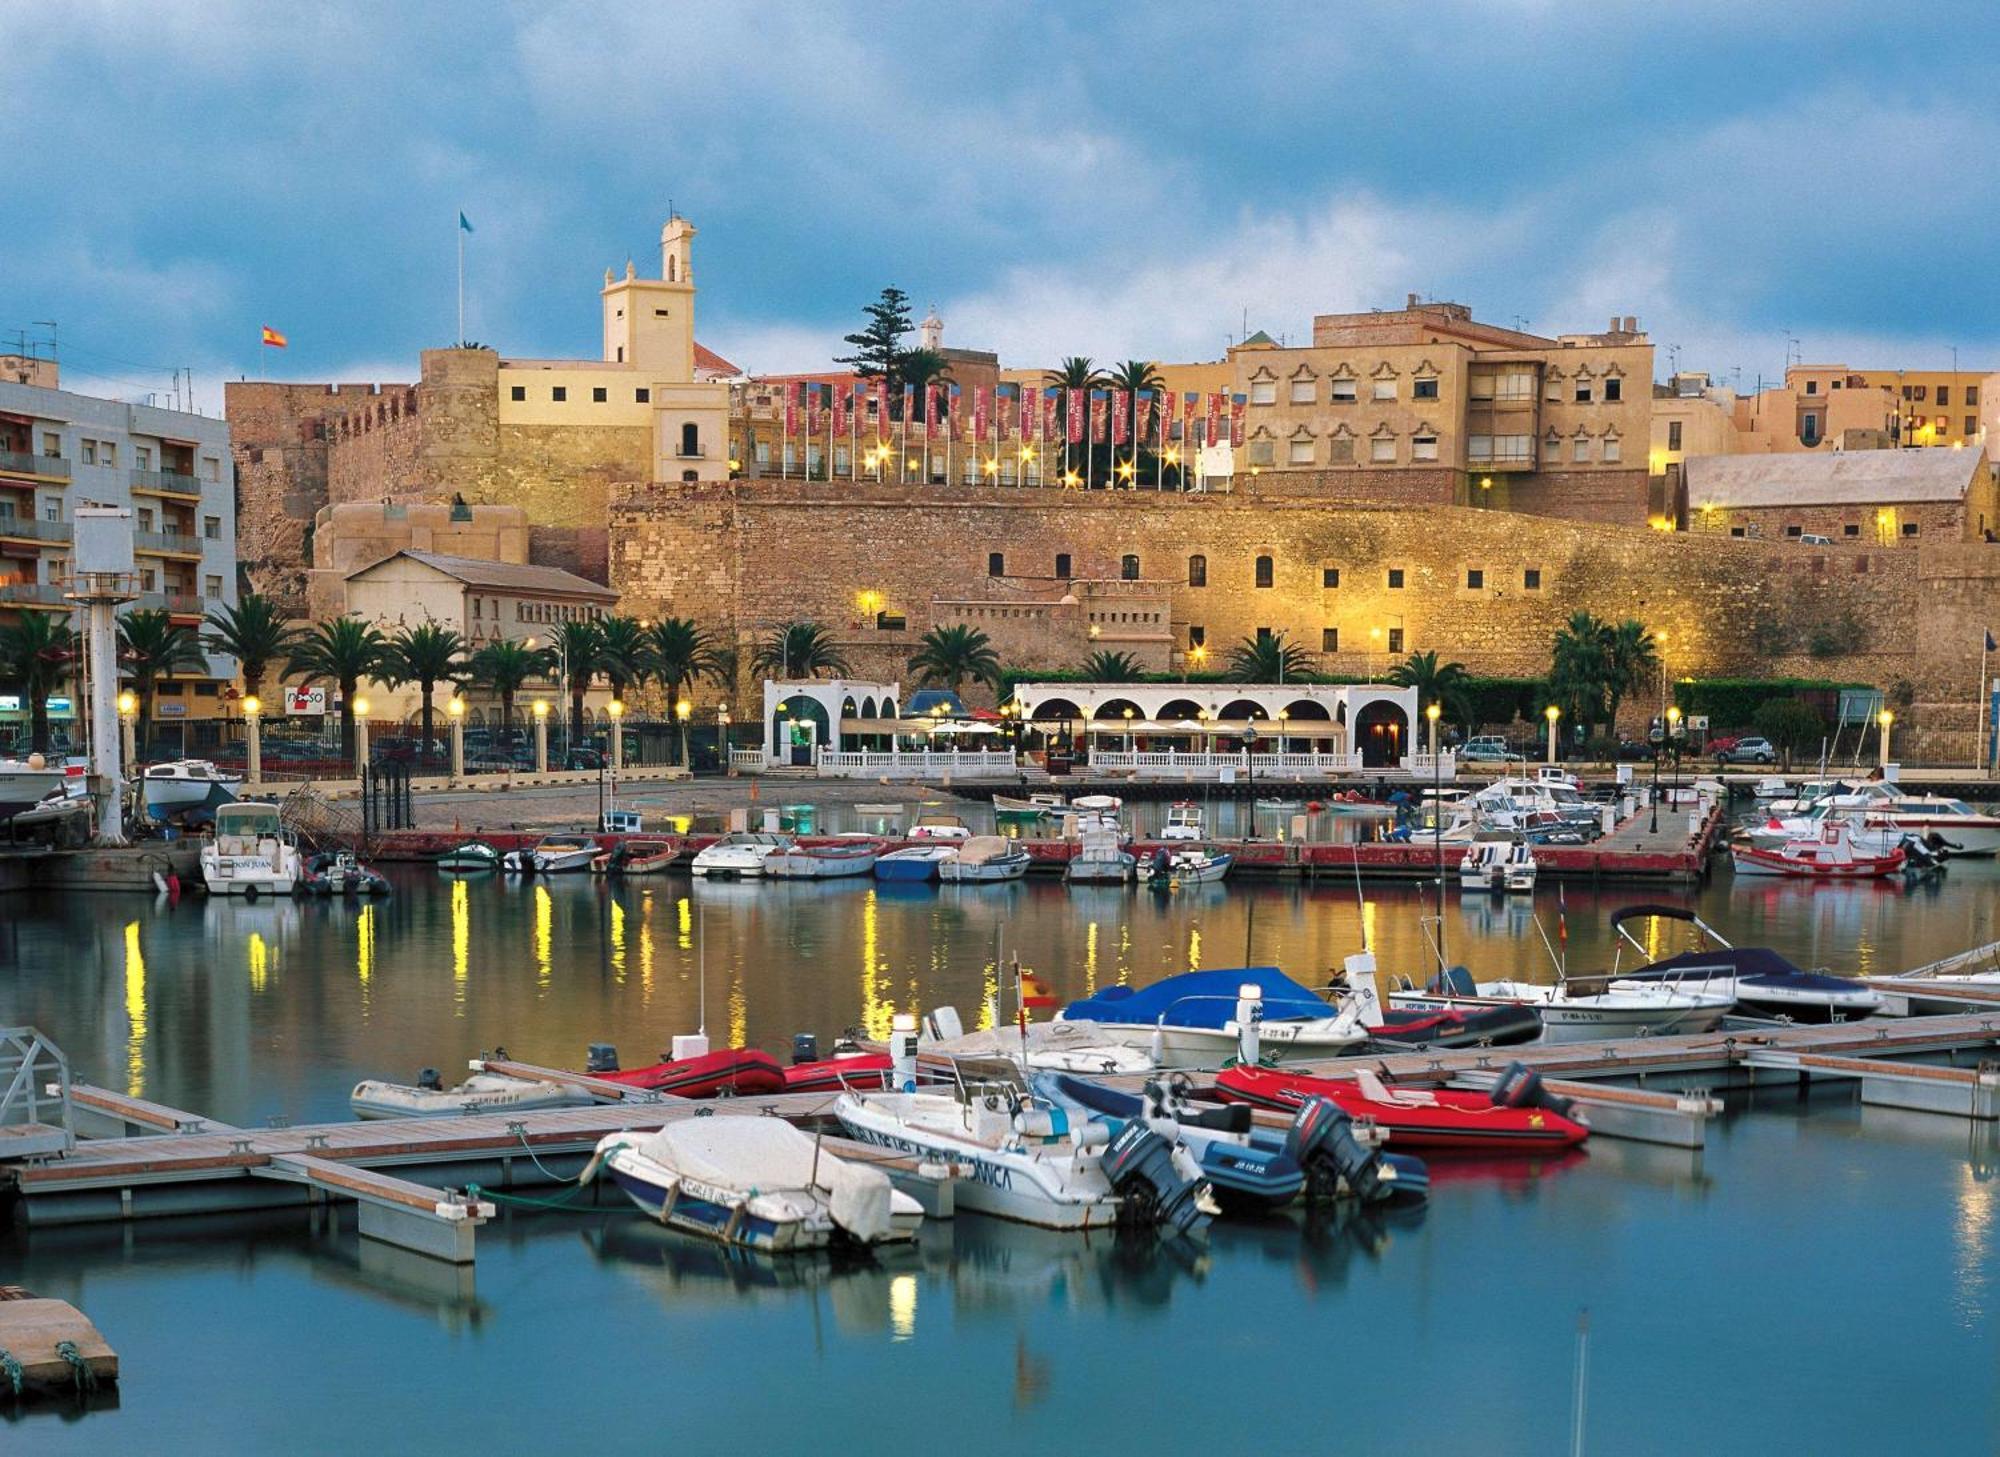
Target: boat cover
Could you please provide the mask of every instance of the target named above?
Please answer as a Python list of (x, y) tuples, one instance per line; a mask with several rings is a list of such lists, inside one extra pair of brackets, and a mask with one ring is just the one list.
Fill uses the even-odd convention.
[(1802, 970), (1771, 949), (1756, 947), (1727, 947), (1685, 953), (1649, 964), (1631, 973), (1619, 973), (1621, 977), (1648, 980), (1698, 980), (1708, 977), (1732, 976), (1741, 981), (1764, 981), (1801, 988), (1816, 986), (1855, 989), (1857, 984), (1847, 978)]
[(1218, 1030), (1235, 1017), (1239, 988), (1253, 983), (1262, 989), (1263, 1017), (1266, 1021), (1322, 1020), (1334, 1014), (1328, 1003), (1274, 967), (1249, 968), (1193, 971), (1175, 975), (1140, 990), (1121, 985), (1108, 986), (1092, 997), (1070, 1003), (1061, 1014), (1065, 1020), (1131, 1024), (1155, 1024), (1165, 1017), (1168, 1025)]
[(957, 859), (962, 864), (983, 864), (995, 860), (1008, 858), (1015, 853), (1013, 843), (1004, 837), (996, 836), (974, 836), (962, 842)]
[(816, 1140), (778, 1118), (696, 1117), (668, 1124), (639, 1143), (637, 1152), (666, 1168), (704, 1182), (750, 1194), (800, 1191), (815, 1187), (827, 1191), (830, 1214), (840, 1227), (862, 1242), (879, 1242), (891, 1233), (892, 1185), (881, 1169), (847, 1163), (823, 1147), (816, 1148)]

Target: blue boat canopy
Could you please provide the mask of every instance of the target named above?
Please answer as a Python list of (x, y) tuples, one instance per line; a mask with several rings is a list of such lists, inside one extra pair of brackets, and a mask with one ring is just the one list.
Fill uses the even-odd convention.
[(1188, 972), (1172, 976), (1141, 990), (1118, 984), (1105, 988), (1092, 997), (1070, 1003), (1061, 1014), (1065, 1020), (1133, 1024), (1157, 1024), (1164, 1016), (1167, 1025), (1217, 1030), (1234, 1017), (1239, 988), (1253, 983), (1261, 988), (1265, 1021), (1320, 1020), (1333, 1014), (1327, 1002), (1273, 966)]
[(1798, 990), (1815, 989), (1851, 989), (1855, 984), (1847, 978), (1802, 970), (1772, 949), (1757, 947), (1722, 947), (1680, 954), (1621, 975), (1633, 979), (1656, 980), (1699, 980), (1709, 977), (1732, 976), (1743, 982), (1788, 986)]

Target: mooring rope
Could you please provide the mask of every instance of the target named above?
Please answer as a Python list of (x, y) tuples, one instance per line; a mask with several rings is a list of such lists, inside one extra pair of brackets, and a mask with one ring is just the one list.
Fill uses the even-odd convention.
[(74, 1341), (63, 1340), (56, 1343), (55, 1351), (72, 1369), (76, 1393), (80, 1396), (97, 1388), (98, 1380), (95, 1371), (82, 1356)]
[(11, 1388), (12, 1396), (17, 1400), (24, 1394), (25, 1384), (25, 1374), (21, 1363), (6, 1348), (0, 1348), (0, 1374)]

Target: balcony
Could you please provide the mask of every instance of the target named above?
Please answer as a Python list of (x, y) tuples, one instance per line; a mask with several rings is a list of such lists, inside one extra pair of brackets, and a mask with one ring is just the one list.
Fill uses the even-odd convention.
[(133, 605), (140, 610), (165, 611), (175, 618), (205, 619), (206, 603), (202, 597), (176, 591), (142, 592)]
[(65, 596), (62, 588), (57, 585), (26, 582), (0, 582), (0, 609), (23, 608), (69, 612), (74, 605)]
[(133, 531), (134, 553), (198, 561), (202, 554), (202, 539), (190, 533)]
[(67, 544), (72, 541), (72, 526), (70, 522), (48, 522), (20, 516), (0, 516), (0, 540), (25, 541), (37, 543)]
[(150, 471), (134, 470), (129, 473), (129, 488), (133, 494), (153, 496), (165, 499), (199, 502), (201, 496), (201, 482), (191, 475), (169, 471)]
[(71, 477), (71, 462), (62, 458), (0, 449), (0, 475), (27, 480), (40, 484), (67, 485)]

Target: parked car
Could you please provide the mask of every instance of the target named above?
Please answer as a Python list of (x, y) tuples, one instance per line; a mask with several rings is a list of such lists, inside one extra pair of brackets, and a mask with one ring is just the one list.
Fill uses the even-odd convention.
[(605, 755), (598, 750), (582, 747), (570, 750), (565, 759), (563, 767), (568, 770), (596, 770), (605, 767), (606, 761)]
[(1814, 546), (1832, 546), (1832, 539), (1827, 536), (1807, 533), (1796, 538), (1801, 545)]
[(1616, 757), (1622, 761), (1650, 761), (1660, 749), (1658, 742), (1621, 736), (1616, 747)]
[(1752, 736), (1735, 740), (1727, 746), (1717, 750), (1715, 756), (1718, 765), (1750, 763), (1769, 766), (1777, 761), (1777, 754), (1774, 748), (1766, 739)]
[(1457, 755), (1462, 761), (1477, 762), (1503, 761), (1516, 756), (1510, 749), (1505, 739), (1500, 736), (1476, 736), (1468, 739)]

